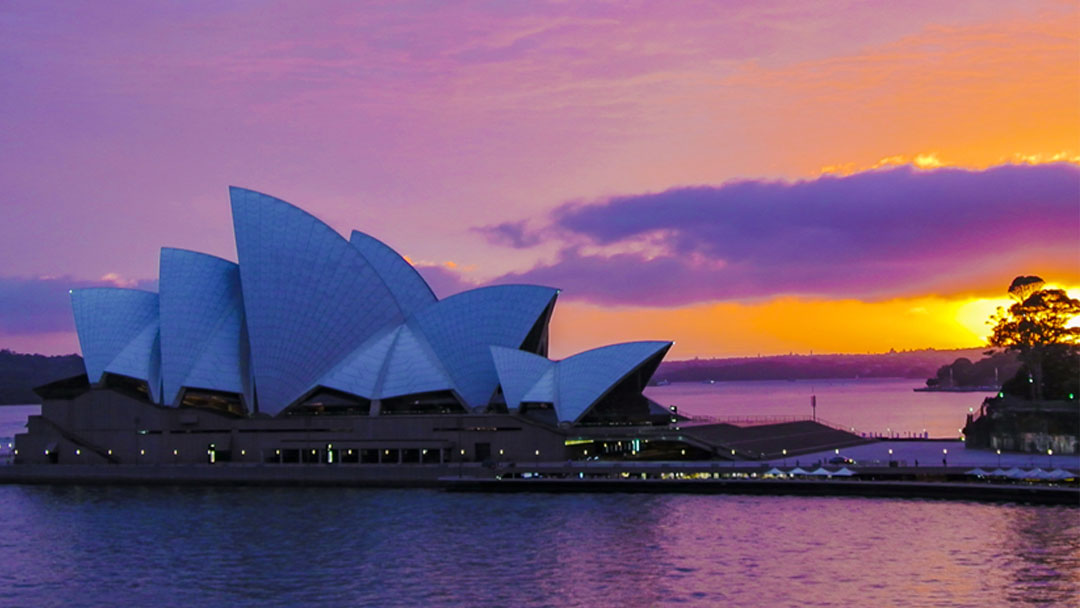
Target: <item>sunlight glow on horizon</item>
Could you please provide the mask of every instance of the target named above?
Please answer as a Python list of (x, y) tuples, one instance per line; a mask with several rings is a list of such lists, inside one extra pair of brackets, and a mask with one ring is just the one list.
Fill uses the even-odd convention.
[[(729, 242), (720, 229), (709, 243), (767, 243), (787, 223), (818, 238), (814, 244), (763, 262), (681, 248), (678, 234), (656, 230), (618, 239), (618, 230), (576, 233), (558, 225), (558, 214), (570, 207), (675, 190), (735, 183), (840, 181), (843, 177), (876, 170), (927, 176), (939, 168), (979, 171), (1002, 165), (1080, 164), (1079, 5), (1052, 1), (960, 0), (954, 3), (856, 4), (755, 3), (511, 3), (498, 5), (328, 4), (232, 5), (226, 10), (194, 2), (136, 11), (112, 3), (12, 4), (0, 25), (0, 74), (11, 92), (0, 119), (8, 219), (0, 225), (0, 347), (57, 354), (78, 349), (61, 294), (46, 293), (50, 279), (152, 289), (161, 246), (178, 246), (236, 260), (225, 189), (244, 184), (298, 205), (347, 237), (353, 227), (374, 235), (455, 291), (573, 259), (551, 285), (566, 288), (552, 320), (552, 355), (564, 356), (599, 345), (641, 339), (675, 340), (670, 359), (803, 352), (857, 352), (982, 346), (995, 308), (1010, 304), (1003, 289), (1019, 270), (1080, 285), (1080, 242), (1070, 258), (1071, 223), (1055, 219), (1056, 241), (1039, 234), (1014, 239), (1015, 228), (1035, 224), (1039, 183), (1018, 183), (1005, 205), (990, 213), (982, 195), (945, 221), (938, 206), (912, 213), (918, 193), (891, 200), (889, 209), (915, 221), (904, 234), (945, 234), (930, 247), (900, 243), (882, 266), (858, 274), (853, 267), (881, 237), (871, 208), (880, 188), (853, 196), (850, 208), (823, 194), (821, 207), (853, 220), (820, 226), (821, 212), (802, 218), (797, 207), (754, 216), (769, 201), (734, 199)], [(763, 288), (738, 291), (723, 269), (759, 273)], [(830, 267), (807, 251), (854, 242)], [(645, 263), (679, 255), (683, 263), (646, 273)], [(559, 279), (580, 277), (595, 292), (579, 295)], [(712, 207), (692, 209), (684, 226), (715, 212)], [(676, 294), (666, 308), (640, 293)], [(824, 277), (857, 277), (860, 285), (814, 278), (819, 267)], [(501, 244), (483, 229), (509, 226)], [(623, 266), (595, 261), (631, 253)], [(973, 191), (942, 188), (942, 200)], [(635, 218), (607, 216), (604, 228)], [(806, 271), (793, 263), (801, 258), (819, 266)], [(777, 286), (784, 274), (806, 280)], [(641, 285), (634, 300), (622, 285)], [(1001, 219), (985, 231), (978, 222)], [(655, 217), (675, 217), (666, 206)]]

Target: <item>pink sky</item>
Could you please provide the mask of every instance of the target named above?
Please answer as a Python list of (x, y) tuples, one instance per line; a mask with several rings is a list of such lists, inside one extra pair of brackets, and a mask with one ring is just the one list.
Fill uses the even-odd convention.
[[(445, 286), (478, 284), (508, 276), (539, 276), (566, 289), (556, 314), (554, 354), (563, 355), (606, 342), (643, 338), (676, 339), (672, 358), (797, 350), (854, 350), (969, 345), (978, 338), (956, 311), (1000, 293), (1015, 273), (1037, 273), (1062, 285), (1080, 285), (1079, 218), (1068, 213), (1080, 139), (1080, 16), (1073, 2), (980, 2), (830, 3), (339, 3), (265, 2), (103, 3), (5, 2), (0, 9), (0, 179), (4, 221), (0, 223), (0, 347), (52, 353), (76, 350), (62, 285), (101, 281), (153, 285), (160, 246), (179, 246), (235, 259), (226, 193), (228, 184), (254, 188), (299, 204), (344, 234), (355, 227), (384, 240), (420, 265), (441, 265)], [(694, 186), (721, 194), (686, 213), (755, 219), (758, 242), (780, 242), (802, 200), (793, 181), (819, 182), (821, 173), (879, 179), (867, 171), (881, 164), (922, 166), (894, 174), (902, 190), (939, 166), (970, 169), (963, 194), (941, 187), (911, 202), (912, 213), (941, 209), (925, 223), (956, 229), (956, 236), (921, 240), (917, 256), (887, 246), (914, 242), (899, 234), (859, 240), (860, 227), (836, 221), (823, 229), (858, 252), (880, 240), (880, 267), (859, 269), (874, 280), (819, 282), (811, 289), (791, 275), (797, 267), (702, 244), (725, 233), (690, 230), (694, 220), (618, 237), (566, 226), (566, 209), (616, 209), (606, 222), (635, 221), (637, 210), (610, 205)], [(670, 260), (683, 272), (661, 286), (671, 297), (637, 298), (615, 283), (608, 292), (570, 289), (592, 269)], [(985, 209), (977, 198), (999, 164), (1065, 161), (1056, 181), (1022, 166), (998, 206)], [(843, 334), (842, 310), (850, 303), (876, 330), (876, 340), (820, 338), (799, 329), (809, 321)], [(734, 212), (731, 183), (775, 184), (782, 200)], [(1040, 231), (1039, 219), (1056, 227), (1044, 239), (995, 239), (996, 255), (978, 252), (984, 234), (1000, 235), (1011, 227)], [(727, 271), (737, 268), (741, 278), (761, 270), (761, 286), (724, 291)], [(844, 257), (832, 257), (800, 274), (845, 272)], [(890, 323), (902, 309), (932, 315), (935, 333), (925, 335), (926, 316)], [(506, 225), (530, 241), (510, 243), (492, 228)], [(876, 196), (849, 187), (855, 208)], [(1007, 211), (1042, 208), (1040, 218)], [(722, 287), (702, 289), (703, 275)]]

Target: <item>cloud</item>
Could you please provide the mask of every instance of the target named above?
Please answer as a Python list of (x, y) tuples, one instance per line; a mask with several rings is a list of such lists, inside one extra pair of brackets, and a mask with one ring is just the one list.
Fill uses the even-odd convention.
[(479, 286), (479, 284), (472, 282), (465, 278), (455, 265), (445, 264), (441, 265), (419, 264), (414, 266), (431, 288), (437, 297), (441, 299)]
[(526, 226), (526, 219), (516, 222), (506, 222), (495, 225), (473, 228), (474, 231), (483, 234), (490, 243), (520, 249), (529, 248), (539, 244), (541, 237), (540, 232), (530, 231)]
[(56, 332), (73, 332), (75, 328), (71, 308), (69, 290), (88, 287), (129, 287), (157, 291), (157, 280), (132, 280), (110, 273), (98, 280), (76, 279), (68, 276), (31, 278), (23, 277), (0, 277), (0, 336), (28, 336)]
[[(566, 297), (608, 304), (671, 305), (786, 295), (881, 298), (968, 288), (973, 278), (1005, 281), (1024, 264), (1057, 259), (1057, 270), (1080, 276), (1076, 261), (1080, 239), (1080, 166), (1059, 163), (1046, 165), (1004, 165), (980, 171), (953, 169), (920, 170), (907, 166), (797, 182), (741, 181), (723, 185), (676, 188), (657, 193), (618, 196), (592, 203), (563, 205), (552, 214), (554, 228), (591, 241), (594, 251), (568, 244), (555, 261), (499, 277), (492, 282), (536, 282), (566, 289)], [(664, 253), (649, 256), (625, 250), (645, 239), (660, 242)]]

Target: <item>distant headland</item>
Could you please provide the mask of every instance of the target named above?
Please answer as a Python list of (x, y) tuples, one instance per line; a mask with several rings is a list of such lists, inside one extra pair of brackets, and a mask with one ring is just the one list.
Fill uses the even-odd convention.
[(958, 359), (980, 360), (986, 348), (966, 349), (943, 350), (929, 349), (869, 354), (798, 354), (753, 357), (698, 359), (663, 362), (653, 378), (654, 382), (697, 382), (720, 381), (875, 378), (896, 377), (917, 379), (915, 386), (923, 386), (927, 378), (934, 378), (940, 368), (953, 364)]

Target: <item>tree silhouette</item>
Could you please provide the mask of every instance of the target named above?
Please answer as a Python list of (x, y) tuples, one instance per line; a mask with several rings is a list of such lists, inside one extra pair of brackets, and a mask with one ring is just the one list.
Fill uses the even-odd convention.
[(1024, 302), (1028, 297), (1042, 289), (1045, 284), (1043, 279), (1033, 274), (1028, 276), (1019, 276), (1013, 279), (1008, 289), (1008, 293), (1018, 302)]
[[(1072, 367), (1071, 363), (1077, 358), (1080, 341), (1080, 328), (1068, 326), (1069, 322), (1080, 314), (1080, 300), (1069, 297), (1065, 291), (1060, 289), (1043, 289), (1043, 280), (1034, 276), (1023, 276), (1015, 278), (1009, 288), (1009, 293), (1017, 301), (1006, 310), (1000, 308), (990, 321), (994, 324), (993, 331), (988, 341), (989, 345), (1018, 353), (1018, 357), (1025, 366), (1020, 373), (1028, 373), (1031, 386), (1031, 397), (1037, 401), (1043, 399), (1045, 386), (1044, 371), (1048, 361), (1053, 360), (1053, 370), (1063, 367), (1058, 359), (1065, 361), (1064, 370)], [(1055, 377), (1054, 386), (1060, 386), (1060, 382)]]

